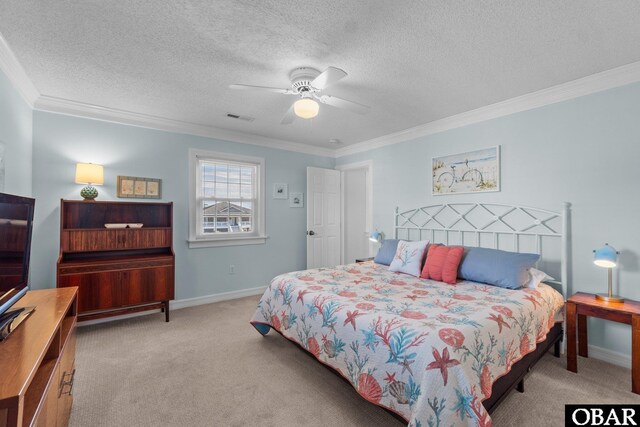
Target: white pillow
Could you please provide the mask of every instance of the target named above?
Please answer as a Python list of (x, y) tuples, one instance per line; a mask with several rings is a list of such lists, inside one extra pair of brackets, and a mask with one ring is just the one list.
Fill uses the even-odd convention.
[(400, 240), (394, 257), (389, 267), (389, 270), (395, 272), (403, 272), (417, 277), (420, 275), (426, 249), (429, 242), (428, 240), (422, 241), (412, 242)]
[(534, 268), (529, 268), (529, 280), (526, 286), (527, 288), (536, 289), (540, 283), (545, 280), (555, 280), (554, 278), (549, 276), (545, 273), (541, 271)]

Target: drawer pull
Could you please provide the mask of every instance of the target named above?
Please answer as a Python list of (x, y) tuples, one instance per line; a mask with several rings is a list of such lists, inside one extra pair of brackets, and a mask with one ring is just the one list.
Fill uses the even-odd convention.
[[(76, 369), (75, 371), (75, 367), (71, 373), (64, 372), (62, 376), (60, 387), (59, 396), (60, 397), (64, 394), (66, 394), (72, 397), (72, 393), (74, 382)], [(65, 389), (66, 386), (68, 386), (68, 390), (66, 392)], [(68, 382), (67, 379), (67, 375), (69, 378)]]

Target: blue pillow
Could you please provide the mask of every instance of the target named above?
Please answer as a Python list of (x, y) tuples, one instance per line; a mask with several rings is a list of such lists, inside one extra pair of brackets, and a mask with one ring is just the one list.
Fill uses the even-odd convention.
[(503, 288), (516, 289), (521, 288), (527, 284), (529, 280), (529, 269), (534, 266), (539, 259), (541, 255), (526, 253), (518, 253), (486, 248), (469, 248), (465, 254), (460, 265), (458, 276), (463, 279), (498, 286)]
[(387, 239), (382, 242), (382, 245), (379, 250), (374, 259), (374, 263), (385, 265), (390, 265), (396, 253), (399, 240), (397, 239)]

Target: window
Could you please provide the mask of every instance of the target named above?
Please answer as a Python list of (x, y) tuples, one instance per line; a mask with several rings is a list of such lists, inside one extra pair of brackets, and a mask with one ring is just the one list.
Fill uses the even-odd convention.
[(189, 247), (221, 246), (264, 243), (266, 237), (264, 231), (264, 160), (260, 158), (241, 156), (197, 150), (190, 150), (190, 230)]

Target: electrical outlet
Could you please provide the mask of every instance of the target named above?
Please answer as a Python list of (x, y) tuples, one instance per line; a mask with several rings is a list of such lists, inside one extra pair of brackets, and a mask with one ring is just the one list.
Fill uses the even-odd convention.
[(230, 266), (229, 264), (229, 274), (235, 274), (235, 265), (231, 264)]

